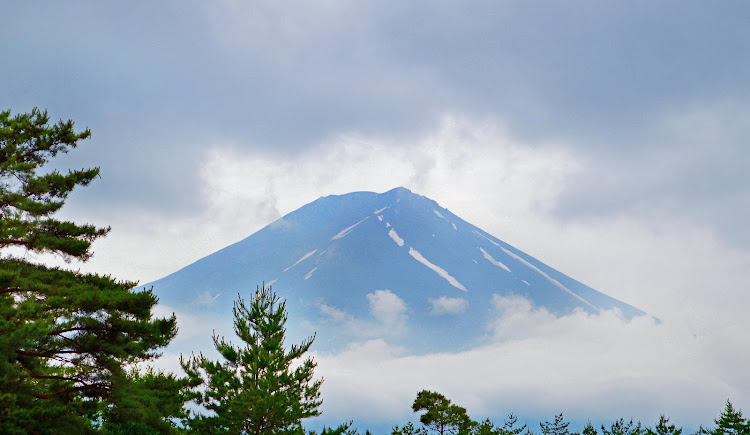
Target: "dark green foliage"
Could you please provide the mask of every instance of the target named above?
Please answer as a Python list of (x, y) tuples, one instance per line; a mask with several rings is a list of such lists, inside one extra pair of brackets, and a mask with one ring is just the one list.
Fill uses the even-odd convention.
[(475, 435), (502, 435), (503, 433), (502, 428), (496, 427), (492, 421), (488, 418), (487, 418), (476, 425), (473, 429), (472, 434)]
[(427, 411), (420, 416), (420, 420), (427, 429), (434, 431), (441, 435), (450, 434), (468, 433), (476, 423), (470, 419), (465, 408), (459, 406), (451, 403), (451, 401), (441, 394), (436, 392), (423, 390), (418, 393), (412, 407), (413, 412), (423, 411)]
[(561, 414), (555, 416), (554, 421), (552, 422), (547, 421), (540, 423), (541, 431), (542, 435), (569, 435), (572, 433), (567, 429), (570, 423), (564, 421), (562, 412)]
[(597, 435), (597, 429), (592, 425), (590, 421), (588, 421), (586, 425), (583, 429), (582, 431), (582, 435)]
[(295, 369), (292, 364), (307, 352), (313, 342), (314, 336), (286, 350), (284, 344), (287, 316), (284, 303), (268, 288), (258, 288), (248, 307), (242, 298), (234, 303), (234, 330), (245, 346), (237, 348), (214, 335), (215, 346), (223, 358), (224, 362), (213, 362), (201, 355), (182, 362), (183, 368), (195, 385), (202, 385), (206, 390), (195, 389), (193, 399), (216, 415), (195, 416), (189, 423), (192, 428), (203, 433), (209, 432), (263, 434), (292, 433), (304, 434), (301, 424), (301, 419), (319, 415), (318, 407), (321, 403), (319, 390), (323, 380), (313, 381), (313, 372), (316, 364), (309, 358), (301, 362)]
[[(122, 368), (126, 365), (155, 357), (154, 350), (167, 344), (176, 333), (176, 318), (152, 319), (151, 310), (157, 300), (150, 291), (132, 292), (133, 283), (116, 281), (109, 277), (79, 273), (32, 264), (22, 259), (0, 258), (0, 433), (85, 433), (93, 431), (104, 416), (111, 415), (128, 401), (127, 395), (143, 396)], [(77, 146), (77, 141), (89, 137), (90, 131), (76, 133), (70, 120), (49, 127), (47, 113), (36, 110), (12, 118), (9, 111), (0, 112), (0, 248), (14, 248), (23, 252), (52, 253), (71, 259), (85, 260), (91, 256), (90, 247), (93, 240), (107, 233), (108, 229), (56, 220), (51, 216), (60, 209), (70, 192), (78, 185), (86, 185), (98, 175), (98, 169), (70, 171), (65, 176), (56, 171), (38, 174), (44, 164), (57, 155)], [(135, 418), (128, 423), (138, 425), (146, 422)]]
[(701, 427), (698, 433), (700, 434), (717, 435), (750, 435), (750, 422), (743, 417), (741, 410), (735, 409), (729, 400), (727, 400), (725, 407), (718, 418), (715, 420), (716, 428), (712, 429), (705, 429)]
[(401, 427), (397, 426), (392, 429), (391, 435), (427, 435), (427, 430), (423, 428), (417, 428), (410, 422)]
[(640, 422), (634, 424), (632, 419), (627, 423), (622, 417), (611, 424), (610, 428), (608, 429), (603, 425), (601, 426), (602, 434), (605, 435), (641, 435), (643, 431)]
[(525, 424), (521, 426), (517, 427), (516, 426), (518, 422), (516, 416), (512, 412), (504, 422), (503, 426), (499, 428), (500, 430), (499, 435), (516, 435), (521, 434), (525, 430), (527, 430), (527, 426)]
[(654, 429), (648, 428), (645, 431), (646, 435), (679, 435), (683, 432), (681, 428), (676, 428), (676, 426), (672, 424), (669, 424), (669, 418), (663, 415), (661, 415), (659, 420)]
[(188, 417), (183, 405), (187, 400), (188, 379), (177, 379), (173, 374), (167, 374), (149, 369), (143, 372), (133, 370), (124, 374), (125, 378), (113, 385), (112, 392), (112, 402), (118, 405), (105, 408), (103, 415), (104, 420), (103, 431), (107, 433), (172, 433), (176, 428), (175, 422)]
[(12, 117), (9, 110), (0, 113), (0, 247), (17, 246), (36, 252), (50, 252), (60, 254), (68, 258), (86, 259), (91, 256), (90, 247), (92, 241), (108, 232), (110, 228), (98, 228), (92, 225), (78, 225), (72, 222), (56, 220), (50, 216), (61, 208), (70, 192), (78, 185), (87, 185), (100, 173), (98, 168), (69, 171), (66, 175), (55, 171), (37, 175), (37, 170), (58, 154), (68, 152), (69, 148), (75, 148), (78, 141), (90, 137), (90, 130), (75, 133), (72, 121), (63, 122), (50, 126), (48, 114), (35, 109), (29, 114), (22, 114)]
[[(319, 435), (361, 435), (357, 429), (351, 429), (353, 422), (349, 422), (340, 425), (335, 428), (331, 428), (323, 427), (323, 428)], [(314, 431), (308, 431), (308, 435), (318, 435), (318, 433)], [(372, 433), (367, 429), (363, 435), (372, 435)]]

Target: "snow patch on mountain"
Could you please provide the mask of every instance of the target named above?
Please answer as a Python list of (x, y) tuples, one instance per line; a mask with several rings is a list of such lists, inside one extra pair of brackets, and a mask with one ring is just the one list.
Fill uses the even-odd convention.
[(318, 268), (317, 266), (316, 266), (305, 275), (304, 280), (308, 280), (312, 275)]
[(468, 291), (457, 279), (450, 275), (447, 271), (436, 265), (427, 260), (423, 255), (413, 248), (411, 246), (409, 249), (409, 254), (418, 261), (434, 271), (440, 276), (447, 280), (451, 285), (463, 291)]
[(489, 261), (494, 265), (499, 267), (507, 271), (507, 272), (511, 272), (511, 271), (506, 265), (501, 262), (496, 260), (487, 252), (482, 248), (480, 246), (479, 248), (483, 255), (485, 259)]
[(446, 218), (437, 210), (433, 209), (433, 211), (439, 218), (443, 219), (447, 222), (451, 224), (454, 230), (457, 230), (457, 228), (456, 224), (450, 221)]
[(401, 237), (399, 237), (395, 230), (396, 229), (391, 228), (388, 234), (393, 241), (399, 246), (404, 246), (405, 242), (404, 241)]
[(475, 230), (473, 230), (474, 233), (479, 236), (487, 240), (496, 246), (500, 246), (501, 245), (486, 236)]
[(350, 233), (354, 228), (369, 218), (369, 216), (368, 216), (356, 223), (342, 230), (330, 239), (332, 240), (336, 240), (344, 237)]
[(598, 312), (599, 308), (595, 306), (585, 299), (569, 289), (562, 284), (558, 281), (554, 279), (544, 272), (519, 256), (504, 248), (501, 248), (505, 253), (514, 258), (541, 275), (545, 278), (551, 283), (562, 290), (568, 293), (577, 299), (586, 304)]
[(197, 297), (193, 302), (195, 305), (208, 306), (212, 306), (221, 295), (222, 293), (217, 294), (212, 296), (210, 291), (206, 290)]
[(317, 249), (316, 249), (307, 253), (292, 265), (284, 269), (283, 272), (285, 272), (294, 267), (311, 256), (315, 254), (316, 251), (317, 253)]
[(381, 213), (389, 207), (387, 206), (385, 207), (384, 207), (380, 209), (374, 211), (373, 214), (377, 215)]

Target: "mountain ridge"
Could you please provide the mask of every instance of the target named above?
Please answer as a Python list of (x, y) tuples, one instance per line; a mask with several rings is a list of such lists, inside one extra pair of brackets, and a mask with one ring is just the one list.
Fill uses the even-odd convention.
[(492, 302), (494, 296), (521, 296), (557, 315), (563, 315), (579, 309), (595, 314), (603, 309), (618, 309), (627, 318), (645, 313), (579, 282), (462, 219), (433, 200), (399, 186), (384, 193), (362, 192), (324, 196), (280, 218), (253, 234), (152, 283), (154, 290), (164, 304), (182, 311), (231, 313), (232, 295), (247, 294), (262, 282), (272, 285), (286, 300), (293, 328), (316, 330), (324, 349), (335, 349), (354, 339), (382, 337), (403, 345), (426, 350), (447, 350), (464, 348), (482, 340), (493, 317)]

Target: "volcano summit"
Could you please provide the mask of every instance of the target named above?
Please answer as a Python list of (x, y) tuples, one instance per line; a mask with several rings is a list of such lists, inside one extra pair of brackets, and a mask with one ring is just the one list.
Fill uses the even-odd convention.
[(421, 351), (456, 350), (477, 344), (486, 336), (488, 323), (496, 316), (492, 303), (495, 297), (522, 297), (554, 314), (561, 315), (577, 310), (596, 313), (602, 310), (617, 309), (627, 318), (646, 313), (584, 285), (460, 218), (434, 201), (403, 188), (396, 188), (385, 193), (361, 192), (322, 197), (279, 219), (252, 235), (151, 284), (163, 304), (177, 311), (197, 316), (218, 315), (226, 325), (231, 325), (231, 305), (237, 294), (248, 297), (259, 283), (270, 285), (286, 300), (290, 319), (290, 332), (305, 336), (317, 331), (316, 349), (331, 350), (353, 340), (379, 337)]

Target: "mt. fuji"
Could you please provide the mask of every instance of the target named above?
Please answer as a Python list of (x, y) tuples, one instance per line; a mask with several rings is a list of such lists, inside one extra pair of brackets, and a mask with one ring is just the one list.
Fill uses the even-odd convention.
[(533, 304), (559, 316), (578, 309), (593, 313), (616, 308), (627, 318), (646, 313), (597, 291), (571, 278), (463, 220), (434, 201), (399, 187), (384, 193), (360, 192), (323, 197), (279, 219), (252, 235), (151, 284), (162, 305), (199, 318), (219, 318), (224, 325), (205, 325), (228, 333), (232, 318), (231, 307), (238, 294), (248, 299), (258, 284), (272, 285), (277, 294), (286, 300), (291, 336), (307, 336), (317, 332), (315, 349), (333, 350), (353, 340), (380, 337), (419, 351), (445, 351), (462, 349), (481, 342), (486, 335), (489, 322), (497, 315), (492, 308), (495, 298), (525, 298)]

